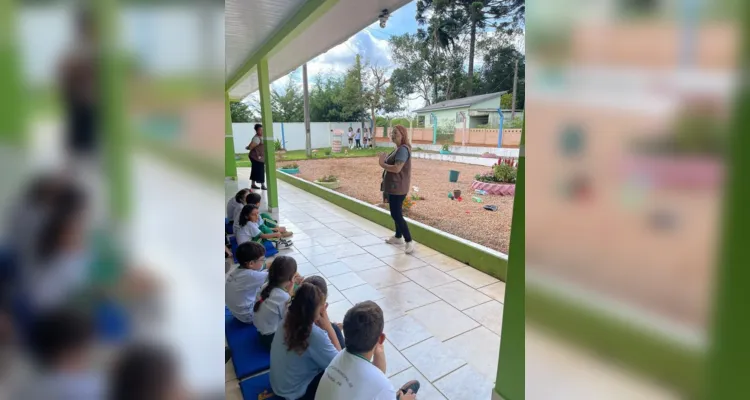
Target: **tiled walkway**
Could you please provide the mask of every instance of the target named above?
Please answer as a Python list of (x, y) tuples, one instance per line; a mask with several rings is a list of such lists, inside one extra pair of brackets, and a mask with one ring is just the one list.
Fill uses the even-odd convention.
[[(333, 321), (342, 321), (346, 311), (355, 303), (366, 300), (376, 301), (384, 311), (385, 319), (387, 374), (396, 387), (412, 379), (418, 379), (422, 385), (418, 395), (420, 400), (447, 399), (489, 399), (495, 380), (501, 332), (505, 283), (419, 244), (413, 255), (405, 255), (402, 248), (385, 244), (383, 239), (393, 234), (389, 230), (283, 182), (279, 182), (280, 223), (295, 232), (293, 249), (281, 252), (298, 260), (298, 270), (303, 276), (320, 275), (329, 283), (329, 315)], [(227, 399), (242, 399), (230, 361), (227, 365), (226, 380)], [(241, 175), (240, 182), (248, 182)]]

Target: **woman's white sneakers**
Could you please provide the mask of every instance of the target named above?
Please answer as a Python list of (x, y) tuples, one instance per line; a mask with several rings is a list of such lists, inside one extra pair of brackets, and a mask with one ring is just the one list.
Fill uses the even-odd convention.
[(384, 241), (388, 244), (395, 245), (399, 245), (404, 243), (403, 239), (401, 238), (391, 237)]
[[(388, 244), (395, 245), (399, 245), (404, 244), (404, 242), (403, 238), (390, 237), (384, 241)], [(411, 254), (414, 250), (415, 246), (413, 241), (411, 242), (407, 242), (405, 246), (405, 253), (407, 254)]]

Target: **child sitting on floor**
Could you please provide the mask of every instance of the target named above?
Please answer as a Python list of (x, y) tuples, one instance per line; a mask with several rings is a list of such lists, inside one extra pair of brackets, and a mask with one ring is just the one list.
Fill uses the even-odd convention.
[(239, 217), (244, 206), (248, 204), (247, 199), (250, 193), (253, 193), (249, 189), (245, 189), (239, 191), (235, 196), (236, 204), (232, 208), (233, 216), (227, 216), (231, 221), (232, 225), (233, 233), (237, 234), (236, 233), (239, 229)]
[(256, 300), (254, 308), (254, 324), (260, 334), (260, 343), (270, 350), (275, 332), (286, 314), (287, 307), (294, 293), (295, 285), (302, 283), (302, 277), (297, 274), (297, 264), (295, 259), (287, 256), (279, 256), (270, 265), (268, 273), (268, 283), (262, 288), (259, 296)]
[(246, 205), (246, 198), (251, 191), (248, 189), (243, 189), (238, 191), (235, 196), (229, 199), (227, 205), (226, 210), (226, 216), (230, 224), (234, 225), (235, 221), (235, 217), (244, 205)]
[(384, 318), (382, 310), (377, 304), (371, 301), (366, 301), (357, 304), (348, 310), (344, 318), (345, 349), (337, 354), (326, 368), (317, 388), (315, 399), (336, 400), (414, 400), (420, 386), (418, 381), (410, 381), (405, 384), (397, 391), (387, 377), (386, 358), (383, 344), (385, 340), (384, 327)]
[(226, 280), (225, 287), (225, 302), (232, 315), (240, 321), (249, 324), (253, 322), (253, 317), (255, 300), (258, 292), (268, 276), (268, 272), (262, 270), (265, 260), (265, 247), (256, 242), (248, 241), (239, 245), (236, 251), (236, 256), (239, 263), (239, 267), (230, 272)]
[(239, 230), (235, 230), (235, 235), (238, 245), (249, 241), (260, 242), (268, 241), (273, 242), (276, 247), (280, 249), (291, 247), (291, 242), (283, 238), (289, 236), (284, 232), (275, 231), (260, 224), (260, 218), (258, 208), (254, 205), (248, 204), (242, 208), (239, 218)]
[(189, 394), (181, 381), (177, 361), (169, 349), (155, 344), (145, 343), (139, 343), (130, 346), (119, 355), (110, 376), (108, 400), (154, 399), (185, 400), (190, 399)]
[[(287, 232), (286, 228), (278, 225), (278, 223), (271, 215), (267, 213), (259, 212), (261, 225), (264, 225), (273, 230), (278, 230), (278, 232), (285, 233), (289, 236), (286, 237), (292, 236), (293, 232)], [(256, 193), (249, 193), (246, 198), (247, 204), (256, 205), (260, 211), (261, 196)]]

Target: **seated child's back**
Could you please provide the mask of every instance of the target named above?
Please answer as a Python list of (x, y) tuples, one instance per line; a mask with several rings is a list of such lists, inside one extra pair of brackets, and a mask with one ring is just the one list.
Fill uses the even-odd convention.
[(268, 278), (268, 282), (262, 289), (258, 298), (255, 303), (253, 322), (261, 336), (261, 341), (269, 350), (273, 340), (273, 336), (281, 322), (284, 318), (294, 289), (294, 281), (297, 270), (297, 264), (295, 259), (287, 256), (278, 256), (269, 267)]

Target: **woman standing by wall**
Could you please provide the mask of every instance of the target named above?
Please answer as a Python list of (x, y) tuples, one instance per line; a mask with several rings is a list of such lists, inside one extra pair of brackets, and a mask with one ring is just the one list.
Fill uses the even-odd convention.
[(396, 125), (391, 132), (391, 140), (396, 144), (396, 149), (388, 155), (381, 154), (379, 158), (379, 165), (384, 169), (381, 189), (389, 204), (390, 212), (395, 224), (395, 236), (387, 239), (386, 243), (397, 245), (406, 242), (405, 252), (409, 254), (413, 252), (414, 246), (407, 224), (403, 215), (403, 203), (409, 191), (411, 174), (411, 147), (409, 143), (406, 128), (400, 125)]
[[(256, 134), (246, 148), (249, 152), (249, 157), (251, 164), (251, 172), (250, 176), (251, 186), (252, 189), (259, 189), (266, 190), (264, 164), (265, 159), (263, 139), (263, 128), (261, 124), (255, 124), (254, 127)], [(260, 183), (261, 187), (257, 187), (256, 183)]]

